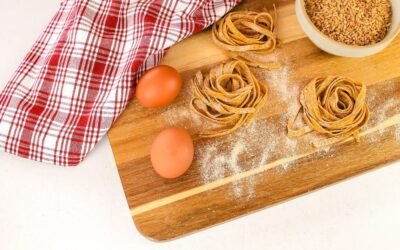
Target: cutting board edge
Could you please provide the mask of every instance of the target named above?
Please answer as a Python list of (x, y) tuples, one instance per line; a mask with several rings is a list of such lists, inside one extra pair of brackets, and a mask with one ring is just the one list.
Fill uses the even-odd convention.
[(275, 203), (257, 209), (251, 210), (238, 216), (235, 216), (229, 219), (204, 227), (179, 235), (168, 238), (160, 238), (154, 237), (147, 235), (137, 223), (134, 215), (132, 219), (136, 228), (143, 237), (149, 240), (154, 242), (161, 243), (171, 241), (178, 239), (215, 227), (235, 220), (252, 214), (257, 213), (272, 207), (281, 205), (282, 204), (313, 193), (333, 186), (341, 184), (344, 182), (350, 181), (354, 178), (357, 178), (374, 171), (378, 171), (387, 166), (400, 162), (400, 157), (393, 161), (387, 161), (383, 162), (373, 165), (369, 168), (363, 171), (358, 172), (353, 175), (341, 178), (342, 179), (334, 180), (332, 182), (322, 186), (297, 194), (295, 194), (287, 198), (281, 200)]

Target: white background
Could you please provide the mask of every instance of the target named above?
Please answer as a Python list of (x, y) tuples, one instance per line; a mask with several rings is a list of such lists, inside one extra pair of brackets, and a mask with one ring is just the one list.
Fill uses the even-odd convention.
[[(262, 211), (167, 243), (157, 243), (147, 240), (138, 233), (132, 222), (108, 140), (104, 139), (89, 156), (87, 160), (77, 168), (63, 168), (36, 163), (0, 152), (0, 250), (95, 249), (209, 249), (342, 249), (400, 249), (400, 227), (400, 164), (395, 164)], [(59, 0), (0, 0), (0, 89), (2, 89), (30, 47), (58, 8)]]

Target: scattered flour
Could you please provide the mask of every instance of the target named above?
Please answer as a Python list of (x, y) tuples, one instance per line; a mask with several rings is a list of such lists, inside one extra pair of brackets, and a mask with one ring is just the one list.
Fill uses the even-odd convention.
[[(297, 99), (299, 92), (298, 87), (291, 82), (290, 77), (290, 64), (284, 63), (281, 68), (274, 71), (255, 70), (255, 74), (261, 79), (266, 79), (270, 91), (270, 95), (274, 94), (276, 99), (279, 99), (288, 111), (286, 115), (281, 116), (279, 123), (270, 123), (264, 119), (256, 119), (246, 126), (240, 129), (227, 137), (224, 141), (229, 141), (230, 145), (217, 145), (218, 141), (211, 139), (214, 142), (206, 141), (205, 145), (198, 145), (197, 156), (199, 163), (201, 176), (204, 183), (208, 183), (228, 176), (235, 175), (253, 168), (258, 168), (264, 166), (272, 160), (276, 160), (276, 151), (283, 152), (285, 156), (292, 156), (297, 154), (298, 147), (296, 139), (291, 139), (286, 136), (286, 126), (288, 118), (300, 108), (299, 104), (292, 101)], [(236, 181), (233, 185), (233, 194), (238, 198), (240, 197), (249, 199), (253, 196), (256, 183), (256, 178), (253, 176), (240, 181)], [(290, 163), (283, 164), (283, 169), (289, 168)], [(272, 155), (275, 159), (270, 159)], [(261, 113), (267, 108), (266, 106)], [(281, 148), (277, 148), (278, 144)]]
[(162, 117), (167, 126), (178, 126), (184, 128), (188, 130), (199, 128), (202, 123), (201, 117), (200, 117), (190, 110), (190, 107), (181, 106), (177, 105), (171, 105), (162, 113)]
[[(239, 174), (249, 169), (261, 167), (268, 163), (268, 157), (276, 150), (277, 141), (273, 138), (274, 134), (272, 126), (262, 124), (261, 121), (255, 120), (252, 123), (231, 135), (225, 140), (231, 142), (226, 146), (219, 141), (215, 141), (215, 139), (211, 139), (203, 144), (197, 145), (196, 154), (196, 159), (200, 168), (201, 177), (204, 183), (208, 183), (229, 176)], [(256, 178), (252, 176), (242, 180), (236, 181), (233, 185), (233, 194), (238, 198), (251, 199), (254, 193), (254, 188), (256, 184)], [(259, 133), (263, 130), (263, 134)]]
[[(368, 106), (372, 109), (380, 110), (377, 112), (371, 113), (371, 117), (369, 122), (367, 128), (373, 127), (383, 122), (393, 115), (400, 112), (400, 107), (398, 98), (392, 97), (388, 99), (383, 103), (376, 103), (376, 99), (375, 94), (372, 94), (367, 101)], [(389, 128), (385, 128), (379, 130), (379, 131), (368, 136), (368, 140), (371, 142), (377, 142), (381, 139), (384, 134)], [(396, 129), (395, 134), (396, 140), (398, 140), (397, 133), (397, 127), (400, 125), (396, 125)]]
[[(388, 112), (395, 109), (396, 108), (396, 104), (398, 104), (398, 102), (395, 98), (391, 97), (393, 98), (388, 99), (380, 110), (377, 120), (377, 124), (384, 122), (388, 117)], [(385, 129), (381, 129), (380, 131), (379, 129), (379, 135), (381, 135), (383, 134)]]
[[(298, 142), (297, 139), (289, 138), (290, 137), (285, 137), (285, 144), (284, 144), (287, 149), (286, 153), (287, 153), (286, 157), (288, 157), (295, 156), (297, 153)], [(292, 163), (293, 162), (287, 162), (282, 165), (282, 170), (285, 171), (289, 168)]]
[[(302, 153), (313, 141), (322, 139), (317, 135), (309, 134), (300, 139), (287, 137), (287, 120), (298, 112), (301, 104), (297, 101), (300, 92), (299, 85), (294, 83), (290, 63), (282, 61), (282, 67), (274, 71), (269, 71), (258, 69), (254, 69), (255, 76), (260, 79), (265, 79), (269, 89), (270, 98), (278, 105), (283, 105), (278, 107), (266, 105), (254, 121), (221, 140), (215, 138), (200, 140), (196, 146), (196, 154), (195, 159), (203, 183), (208, 183), (247, 171), (254, 168), (258, 168), (283, 157), (289, 157)], [(177, 105), (173, 105), (162, 114), (165, 123), (170, 126), (182, 126), (195, 134), (209, 128), (209, 124), (204, 122), (202, 118), (192, 112), (188, 104), (191, 98), (191, 93), (186, 93), (184, 98)], [(244, 199), (251, 199), (254, 194), (254, 190), (257, 184), (255, 175), (232, 183), (232, 195), (237, 198)], [(384, 121), (387, 117), (387, 112), (395, 107), (400, 105), (393, 100), (388, 99), (385, 103), (380, 113), (371, 118), (374, 124)], [(333, 154), (333, 148), (328, 146), (320, 149), (319, 155)], [(367, 100), (371, 109), (376, 105), (380, 105), (372, 94)], [(282, 164), (278, 171), (284, 173), (294, 162)], [(396, 128), (395, 137), (400, 141), (400, 123)], [(279, 60), (278, 55), (271, 55), (272, 59)], [(279, 114), (283, 107), (285, 114)], [(268, 111), (268, 118), (264, 117)], [(275, 118), (279, 118), (278, 123)]]
[(271, 90), (275, 92), (280, 98), (282, 101), (286, 102), (298, 99), (298, 92), (299, 94), (298, 86), (292, 83), (290, 78), (291, 74), (291, 70), (288, 64), (284, 63), (282, 67), (274, 71), (264, 71), (263, 78), (266, 79), (269, 86)]
[[(232, 175), (235, 175), (241, 173), (241, 168), (238, 161), (239, 161), (239, 155), (242, 154), (245, 149), (245, 147), (242, 141), (237, 141), (239, 142), (236, 142), (231, 152), (231, 154), (229, 158), (229, 162), (228, 167)], [(242, 184), (240, 180), (239, 183), (234, 185), (234, 192), (237, 197), (241, 197), (243, 190), (243, 182)]]
[(204, 155), (200, 163), (201, 169), (201, 175), (203, 180), (206, 179), (210, 181), (214, 181), (219, 179), (224, 178), (225, 172), (226, 159), (223, 155), (219, 155), (218, 152), (218, 148), (214, 145), (210, 145), (209, 147), (205, 148), (204, 152), (197, 152), (197, 155), (201, 154)]
[(400, 141), (400, 124), (397, 124), (395, 128), (396, 128), (395, 133), (395, 135), (396, 141)]

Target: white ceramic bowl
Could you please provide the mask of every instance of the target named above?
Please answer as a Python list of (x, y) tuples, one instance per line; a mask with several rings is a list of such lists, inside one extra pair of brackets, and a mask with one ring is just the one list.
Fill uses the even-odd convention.
[(348, 45), (336, 41), (324, 34), (314, 25), (306, 12), (304, 0), (296, 0), (295, 7), (296, 11), (296, 15), (299, 23), (303, 30), (312, 42), (321, 49), (331, 54), (339, 56), (350, 57), (363, 57), (371, 55), (379, 52), (388, 46), (398, 34), (400, 31), (400, 0), (391, 0), (392, 8), (392, 23), (387, 35), (383, 40), (378, 43), (372, 45), (362, 46), (358, 46)]

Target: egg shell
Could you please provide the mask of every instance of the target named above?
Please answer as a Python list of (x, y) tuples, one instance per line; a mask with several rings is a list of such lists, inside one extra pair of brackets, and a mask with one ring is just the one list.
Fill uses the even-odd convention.
[(166, 106), (172, 103), (176, 99), (179, 94), (182, 87), (182, 80), (179, 72), (175, 69), (169, 66), (165, 65), (160, 65), (151, 69), (144, 74), (139, 81), (137, 85), (136, 92), (136, 96), (138, 101), (142, 106), (150, 108), (157, 108)]
[(162, 177), (169, 179), (176, 178), (183, 175), (188, 169), (192, 163), (194, 156), (194, 149), (193, 142), (190, 135), (186, 130), (179, 128), (175, 127), (171, 127), (164, 130), (156, 137), (152, 145), (151, 150), (151, 162), (155, 171)]

